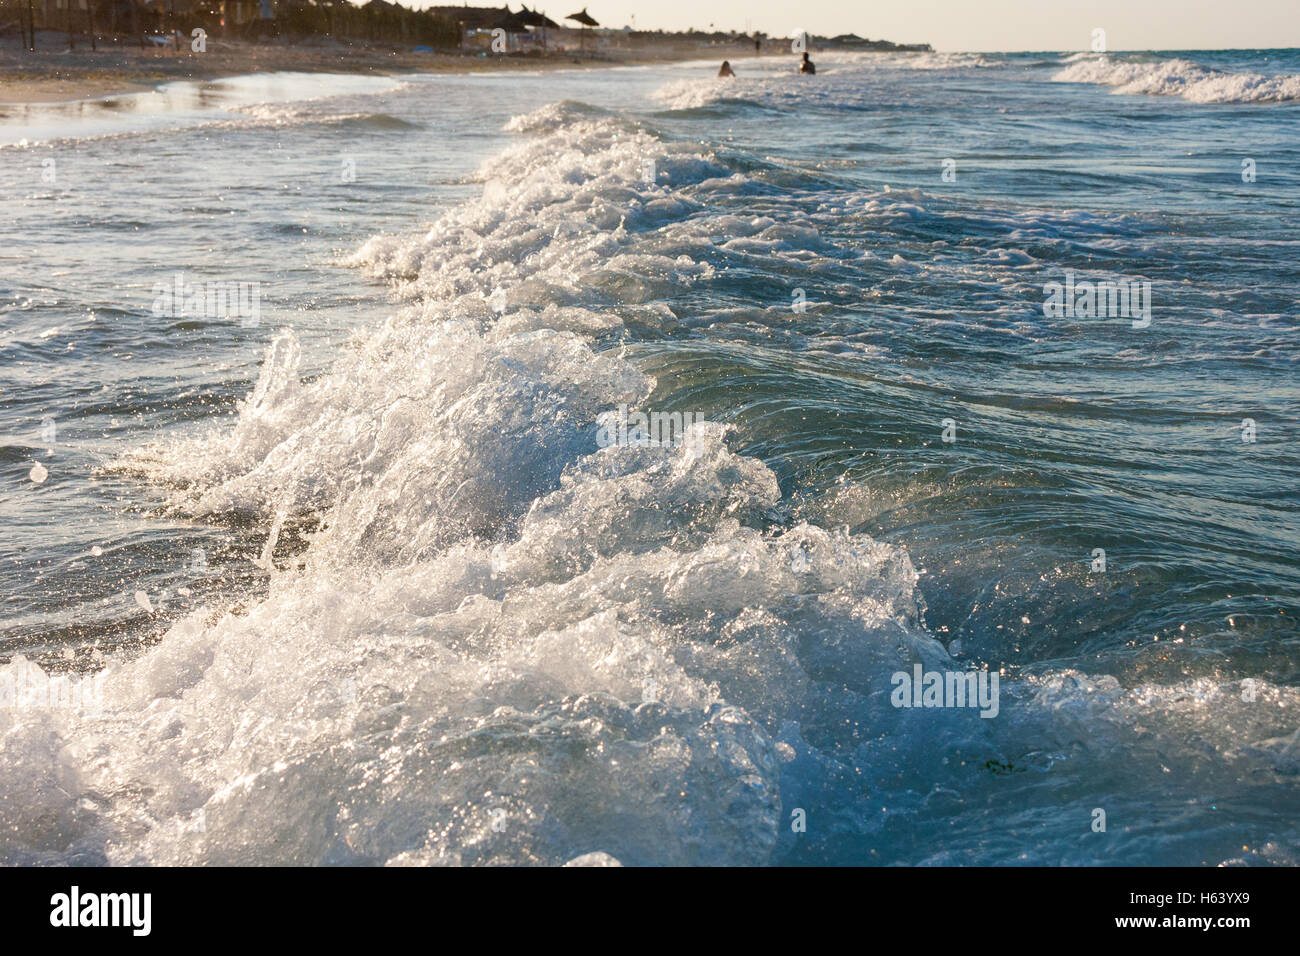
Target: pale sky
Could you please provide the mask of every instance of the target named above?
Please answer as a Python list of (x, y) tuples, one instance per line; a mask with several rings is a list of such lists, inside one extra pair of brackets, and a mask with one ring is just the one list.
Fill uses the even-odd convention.
[[(770, 35), (788, 35), (799, 29), (822, 35), (846, 33), (898, 42), (928, 42), (940, 51), (1088, 50), (1093, 28), (1103, 27), (1110, 50), (1255, 48), (1300, 47), (1300, 0), (1215, 0), (919, 0), (802, 0), (796, 3), (759, 0), (539, 0), (533, 5), (557, 21), (585, 5), (602, 26), (619, 27), (632, 24), (641, 29), (709, 29), (763, 30)], [(498, 6), (500, 0), (475, 0), (471, 5)], [(511, 0), (511, 9), (518, 9), (519, 0)]]

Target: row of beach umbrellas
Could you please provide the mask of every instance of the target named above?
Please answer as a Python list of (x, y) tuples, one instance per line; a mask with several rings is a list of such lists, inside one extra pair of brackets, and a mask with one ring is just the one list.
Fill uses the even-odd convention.
[[(510, 29), (532, 27), (537, 29), (558, 28), (557, 24), (544, 14), (521, 5), (521, 9), (517, 12), (510, 11), (508, 5), (502, 8), (501, 15), (492, 22), (492, 26)], [(585, 50), (585, 36), (588, 28), (600, 26), (598, 22), (592, 17), (585, 8), (564, 18), (581, 25), (580, 44)]]
[(588, 13), (585, 7), (581, 11), (569, 15), (564, 19), (581, 24), (580, 41), (580, 49), (585, 50), (585, 38), (586, 32), (589, 27), (595, 27), (600, 25)]

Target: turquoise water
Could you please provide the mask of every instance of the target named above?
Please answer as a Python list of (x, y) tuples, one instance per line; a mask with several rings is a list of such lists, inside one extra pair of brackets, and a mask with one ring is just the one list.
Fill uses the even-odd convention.
[[(76, 105), (0, 108), (0, 432), (4, 472), (0, 647), (13, 706), (0, 708), (0, 853), (8, 862), (558, 862), (599, 850), (627, 863), (1296, 863), (1297, 599), (1300, 582), (1296, 322), (1300, 56), (1293, 50), (1150, 54), (817, 55), (817, 78), (791, 76), (782, 60), (736, 60), (736, 81), (714, 80), (713, 64), (528, 75), (248, 78)], [(1000, 675), (999, 712), (893, 706), (893, 674), (924, 669)], [(1052, 283), (1109, 282), (1147, 288), (1149, 310), (1099, 317), (1044, 310)], [(601, 437), (620, 406), (707, 421), (666, 445)], [(159, 304), (180, 280), (255, 288), (259, 314)]]

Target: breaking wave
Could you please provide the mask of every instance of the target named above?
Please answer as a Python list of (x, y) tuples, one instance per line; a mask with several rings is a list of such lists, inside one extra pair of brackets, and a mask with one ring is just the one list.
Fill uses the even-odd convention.
[(1178, 96), (1193, 102), (1209, 104), (1220, 103), (1279, 102), (1300, 99), (1300, 76), (1289, 74), (1270, 75), (1219, 71), (1185, 59), (1153, 60), (1147, 59), (1133, 60), (1104, 55), (1085, 55), (1073, 57), (1069, 65), (1053, 77), (1055, 81), (1092, 83), (1114, 87), (1114, 93)]

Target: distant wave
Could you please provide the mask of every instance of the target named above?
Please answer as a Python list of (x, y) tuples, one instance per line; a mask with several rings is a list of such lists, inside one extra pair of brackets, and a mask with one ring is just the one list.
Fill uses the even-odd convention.
[(876, 94), (854, 82), (864, 75), (883, 74), (899, 70), (935, 71), (1001, 67), (1007, 64), (995, 56), (970, 53), (827, 52), (815, 54), (818, 71), (817, 81), (811, 82), (795, 73), (793, 61), (778, 70), (768, 61), (738, 65), (738, 77), (722, 81), (712, 76), (695, 76), (669, 82), (651, 95), (671, 110), (696, 110), (708, 107), (732, 107), (777, 110), (823, 106), (845, 109), (865, 108), (876, 104)]
[(1077, 54), (1069, 59), (1070, 65), (1052, 78), (1059, 82), (1088, 82), (1115, 87), (1115, 93), (1178, 96), (1196, 103), (1227, 103), (1278, 102), (1300, 99), (1300, 76), (1292, 74), (1265, 75), (1254, 73), (1234, 73), (1219, 71), (1185, 59), (1151, 60), (1120, 59), (1107, 55)]
[(909, 68), (919, 70), (931, 70), (977, 68), (994, 68), (1006, 65), (1004, 61), (975, 53), (922, 53), (909, 55), (902, 59), (901, 64)]
[(754, 88), (754, 83), (742, 81), (721, 83), (714, 78), (692, 78), (669, 83), (654, 93), (653, 97), (661, 102), (670, 110), (698, 110), (703, 108), (728, 104), (758, 106), (763, 105), (740, 94), (742, 90)]
[(234, 107), (233, 112), (246, 116), (256, 125), (288, 126), (318, 124), (347, 128), (376, 129), (405, 129), (414, 128), (416, 124), (387, 113), (373, 112), (336, 113), (309, 101), (289, 104), (261, 103)]

